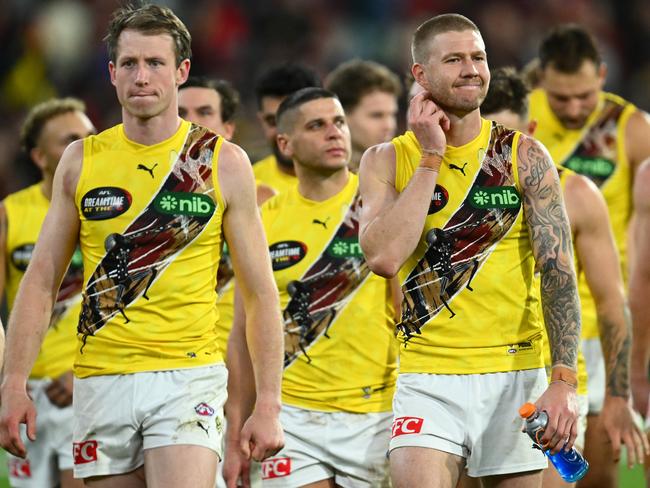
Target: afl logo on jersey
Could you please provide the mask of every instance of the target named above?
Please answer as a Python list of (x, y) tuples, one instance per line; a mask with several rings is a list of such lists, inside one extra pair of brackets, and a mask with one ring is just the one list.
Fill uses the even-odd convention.
[(431, 200), (429, 207), (428, 214), (429, 215), (436, 213), (443, 209), (446, 205), (448, 201), (448, 192), (444, 187), (437, 184), (432, 195)]
[(33, 242), (28, 244), (24, 244), (13, 249), (11, 253), (11, 262), (15, 268), (19, 270), (24, 272), (27, 268), (32, 256), (34, 248)]
[(84, 195), (81, 201), (82, 213), (87, 220), (104, 220), (114, 218), (126, 212), (130, 207), (132, 202), (132, 198), (129, 192), (123, 189), (116, 187), (99, 187), (91, 190)]
[(306, 244), (298, 241), (283, 241), (272, 244), (269, 248), (273, 271), (285, 269), (294, 265), (301, 261), (305, 256), (307, 252), (307, 248)]

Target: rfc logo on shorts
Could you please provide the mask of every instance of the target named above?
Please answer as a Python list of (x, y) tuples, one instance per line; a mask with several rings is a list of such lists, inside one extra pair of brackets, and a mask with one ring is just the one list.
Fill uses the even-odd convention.
[(129, 192), (123, 189), (116, 187), (100, 187), (91, 190), (84, 195), (81, 200), (81, 211), (85, 218), (89, 220), (104, 220), (116, 217), (126, 212), (130, 207), (132, 202), (132, 198)]
[(392, 437), (408, 434), (413, 434), (420, 433), (424, 420), (423, 418), (413, 417), (401, 417), (394, 419), (392, 427)]
[(97, 447), (98, 443), (94, 440), (91, 440), (83, 442), (77, 443), (73, 443), (73, 456), (75, 465), (85, 464), (97, 461)]
[(448, 202), (448, 198), (449, 198), (447, 190), (441, 185), (436, 185), (434, 191), (432, 195), (431, 200), (428, 211), (428, 215), (430, 215), (438, 212), (444, 208)]
[(10, 478), (19, 479), (30, 479), (32, 475), (29, 460), (25, 459), (13, 458), (8, 459), (9, 475)]
[(155, 197), (154, 202), (154, 208), (159, 212), (164, 214), (175, 215), (195, 216), (202, 217), (212, 215), (216, 207), (214, 201), (207, 195), (197, 193), (181, 192), (162, 192)]
[(469, 197), (469, 202), (472, 207), (480, 209), (505, 208), (519, 208), (521, 204), (521, 199), (518, 192), (514, 186), (499, 186), (497, 187), (475, 187), (471, 189)]
[(195, 406), (194, 409), (197, 414), (201, 416), (206, 416), (210, 417), (214, 415), (215, 412), (213, 408), (211, 407), (206, 403), (202, 402)]
[(262, 479), (267, 479), (278, 478), (286, 476), (291, 473), (291, 459), (287, 457), (283, 458), (273, 458), (263, 461), (261, 468), (262, 474)]
[(307, 245), (298, 241), (283, 241), (272, 244), (269, 249), (273, 272), (274, 271), (285, 269), (294, 265), (301, 261), (305, 256), (307, 252)]

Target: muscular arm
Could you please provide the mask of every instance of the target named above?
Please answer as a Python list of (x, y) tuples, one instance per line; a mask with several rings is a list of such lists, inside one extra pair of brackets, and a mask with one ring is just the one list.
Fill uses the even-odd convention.
[(587, 179), (578, 175), (571, 175), (567, 181), (565, 195), (568, 213), (574, 232), (574, 243), (580, 264), (596, 306), (600, 335), (605, 359), (607, 376), (607, 394), (614, 396), (628, 398), (630, 393), (629, 384), (629, 370), (631, 335), (629, 311), (625, 299), (619, 260), (610, 225), (607, 207), (600, 191)]
[(420, 239), (437, 178), (437, 173), (429, 170), (417, 170), (404, 191), (398, 194), (395, 188), (395, 152), (392, 144), (383, 144), (369, 149), (362, 158), (360, 168), (360, 190), (363, 203), (360, 227), (360, 243), (370, 268), (376, 274), (389, 278), (394, 277), (404, 262), (414, 251)]
[(524, 214), (529, 228), (533, 252), (537, 269), (541, 275), (541, 293), (543, 313), (551, 347), (553, 368), (561, 367), (576, 371), (578, 343), (580, 336), (580, 316), (572, 249), (571, 230), (563, 201), (558, 177), (552, 161), (544, 147), (533, 139), (522, 135), (518, 150), (518, 167), (520, 183), (523, 189)]
[[(231, 255), (238, 288), (246, 311), (246, 339), (254, 373), (256, 395), (255, 412), (275, 418), (280, 408), (280, 393), (283, 359), (283, 338), (277, 289), (273, 278), (266, 240), (256, 202), (255, 185), (250, 163), (245, 153), (235, 145), (224, 143), (219, 158), (219, 181), (227, 204), (222, 224)], [(252, 456), (259, 460), (269, 453), (254, 452)]]
[(569, 449), (573, 444), (577, 435), (576, 365), (580, 327), (579, 303), (573, 262), (571, 232), (562, 197), (558, 176), (551, 159), (544, 147), (532, 138), (522, 136), (518, 148), (518, 165), (519, 179), (523, 192), (523, 206), (525, 219), (529, 228), (532, 250), (541, 278), (541, 293), (543, 314), (551, 348), (552, 362), (551, 382), (545, 393), (535, 402), (538, 409), (547, 411), (549, 418), (542, 441), (555, 454), (566, 444)]
[(650, 186), (650, 158), (638, 170), (633, 193), (636, 216), (633, 237), (637, 254), (636, 263), (630, 274), (629, 292), (633, 323), (632, 370), (632, 376), (635, 405), (642, 415), (646, 415), (650, 390), (648, 383), (648, 369), (650, 365), (650, 194), (648, 190)]
[(26, 391), (26, 382), (39, 350), (49, 323), (53, 304), (77, 242), (80, 224), (74, 200), (75, 191), (79, 175), (83, 153), (83, 143), (79, 141), (70, 145), (63, 154), (54, 178), (52, 201), (43, 225), (29, 266), (22, 280), (14, 305), (8, 328), (6, 361), (1, 389), (2, 403), (0, 421), (0, 444), (15, 455), (23, 457), (27, 454), (18, 429), (19, 423), (26, 423), (28, 436), (33, 440), (36, 434), (34, 407)]

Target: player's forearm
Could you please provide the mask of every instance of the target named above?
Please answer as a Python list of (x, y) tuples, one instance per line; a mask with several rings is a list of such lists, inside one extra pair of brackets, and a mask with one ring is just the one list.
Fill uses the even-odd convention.
[(255, 401), (255, 378), (246, 341), (245, 326), (234, 323), (229, 337), (227, 358), (228, 376), (228, 397), (225, 407), (227, 419), (227, 441), (238, 442), (241, 429), (245, 421), (250, 415), (253, 409)]
[(640, 377), (647, 378), (650, 361), (650, 276), (645, 278), (636, 274), (639, 270), (635, 270), (630, 281), (630, 306), (632, 318), (632, 330), (633, 338), (631, 350), (631, 368), (632, 374)]
[(408, 185), (391, 206), (387, 208), (378, 215), (366, 226), (360, 236), (360, 243), (369, 266), (372, 271), (379, 275), (389, 278), (395, 276), (403, 264), (414, 251), (419, 243), (438, 176), (439, 173), (428, 168), (418, 168), (415, 172)]
[(630, 359), (632, 343), (632, 337), (629, 311), (625, 303), (613, 308), (598, 308), (598, 322), (603, 353), (605, 360), (607, 394), (609, 395), (628, 398), (630, 394)]
[(42, 284), (36, 275), (28, 270), (17, 295), (9, 322), (7, 331), (6, 352), (2, 385), (3, 389), (24, 388), (28, 377), (35, 362), (49, 324), (54, 297), (52, 291)]
[(277, 291), (273, 290), (263, 294), (257, 294), (251, 307), (247, 308), (246, 338), (255, 378), (255, 389), (256, 395), (255, 408), (262, 408), (279, 409), (283, 366), (283, 332), (277, 296)]
[(576, 372), (577, 366), (577, 355), (581, 326), (579, 300), (576, 285), (575, 276), (571, 271), (563, 270), (554, 263), (547, 263), (541, 270), (541, 293), (543, 314), (551, 348), (552, 364), (554, 368), (558, 366), (568, 368)]

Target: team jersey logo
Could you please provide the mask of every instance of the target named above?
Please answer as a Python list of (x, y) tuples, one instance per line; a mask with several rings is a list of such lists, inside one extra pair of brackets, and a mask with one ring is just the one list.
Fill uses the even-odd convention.
[(200, 216), (205, 216), (212, 215), (216, 207), (215, 203), (209, 196), (201, 194), (181, 192), (162, 192), (155, 197), (154, 202), (154, 206), (156, 210), (164, 214), (173, 215)]
[(416, 417), (400, 417), (394, 419), (392, 426), (392, 437), (408, 434), (413, 434), (420, 433), (423, 425), (424, 419)]
[(275, 243), (270, 246), (269, 250), (273, 271), (279, 271), (290, 267), (298, 263), (306, 256), (307, 250), (307, 245), (299, 241), (295, 241), (284, 241)]
[(431, 199), (431, 201), (429, 206), (428, 215), (430, 215), (438, 212), (444, 208), (448, 202), (448, 198), (449, 198), (447, 190), (441, 185), (436, 185), (433, 193)]
[(130, 207), (133, 199), (127, 190), (116, 187), (99, 187), (89, 191), (81, 198), (81, 210), (84, 217), (89, 220), (104, 220), (114, 218), (126, 212)]
[(73, 443), (73, 450), (74, 464), (76, 465), (85, 464), (97, 461), (97, 448), (98, 444), (96, 440), (90, 440), (85, 442)]
[(350, 238), (334, 238), (327, 247), (326, 252), (333, 257), (350, 257), (363, 258), (363, 254), (357, 236)]
[(521, 201), (519, 194), (514, 186), (484, 187), (479, 186), (471, 188), (469, 202), (474, 208), (480, 209), (513, 208), (519, 208)]
[(11, 253), (11, 262), (14, 267), (23, 272), (26, 271), (27, 268), (32, 256), (34, 248), (33, 242), (28, 244), (24, 244), (14, 249)]
[(615, 169), (615, 163), (608, 159), (601, 157), (589, 157), (576, 155), (572, 157), (564, 163), (564, 166), (580, 174), (588, 177), (591, 179), (598, 179), (605, 180), (611, 176)]
[(261, 468), (262, 474), (262, 479), (267, 479), (278, 478), (288, 476), (291, 472), (291, 459), (287, 457), (281, 458), (273, 458), (263, 461)]

